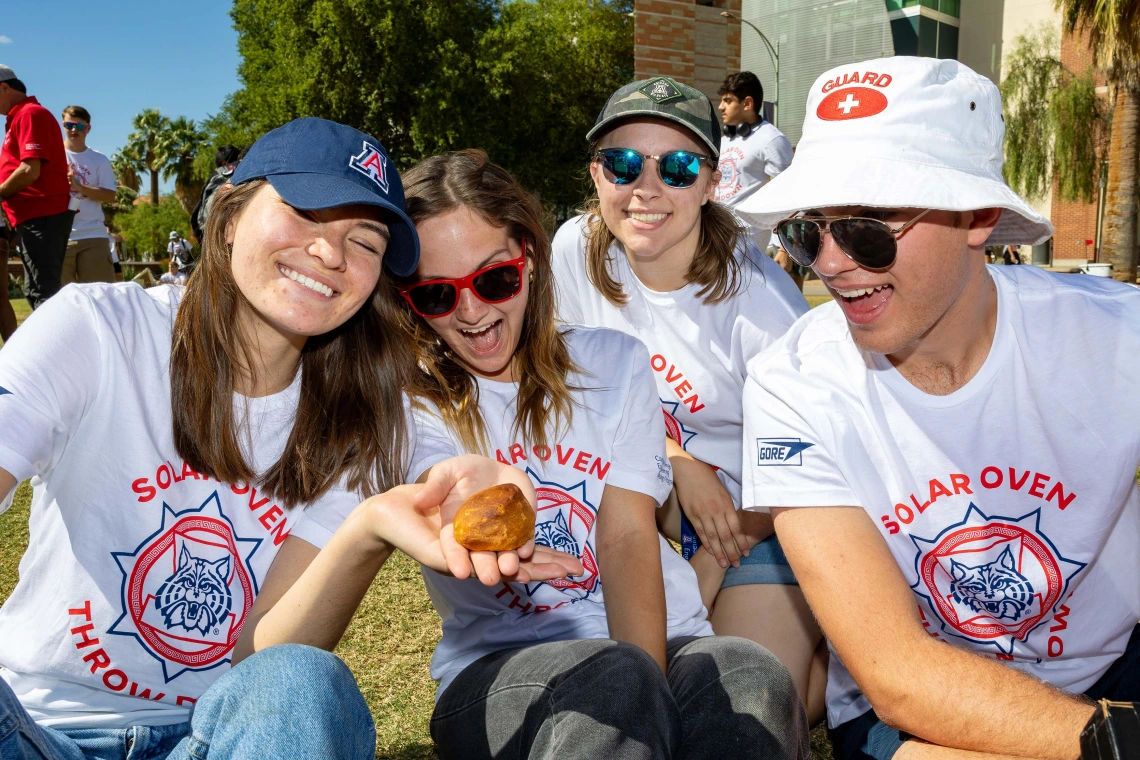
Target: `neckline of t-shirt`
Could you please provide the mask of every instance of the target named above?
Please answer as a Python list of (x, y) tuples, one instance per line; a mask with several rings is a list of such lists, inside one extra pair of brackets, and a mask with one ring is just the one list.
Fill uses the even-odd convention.
[(289, 386), (279, 392), (257, 397), (251, 397), (235, 392), (235, 399), (243, 403), (249, 409), (262, 409), (275, 407), (288, 402), (293, 398), (299, 397), (300, 386), (302, 381), (302, 372), (300, 366)]
[(1004, 292), (1006, 286), (1002, 278), (986, 267), (994, 282), (997, 299), (997, 313), (994, 337), (988, 354), (981, 368), (965, 385), (950, 394), (942, 396), (926, 393), (915, 386), (903, 376), (884, 355), (872, 354), (874, 374), (893, 391), (911, 402), (930, 408), (949, 408), (966, 402), (972, 399), (992, 382), (1005, 362), (1012, 345), (1012, 328), (1008, 314), (1010, 294)]
[(611, 250), (623, 271), (624, 279), (629, 279), (648, 301), (666, 305), (688, 300), (696, 297), (702, 287), (697, 283), (688, 283), (680, 288), (672, 291), (658, 291), (650, 288), (642, 282), (630, 264), (627, 257), (619, 243), (615, 242)]

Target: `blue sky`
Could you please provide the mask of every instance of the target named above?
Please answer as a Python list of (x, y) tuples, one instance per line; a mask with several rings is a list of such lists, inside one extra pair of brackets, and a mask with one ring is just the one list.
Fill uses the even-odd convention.
[(93, 128), (87, 145), (110, 156), (125, 143), (133, 116), (147, 107), (159, 108), (167, 116), (183, 115), (197, 120), (218, 111), (227, 95), (238, 88), (236, 35), (228, 14), (231, 0), (72, 0), (0, 0), (0, 62), (13, 68), (40, 102), (58, 116), (67, 104), (83, 105), (91, 112)]

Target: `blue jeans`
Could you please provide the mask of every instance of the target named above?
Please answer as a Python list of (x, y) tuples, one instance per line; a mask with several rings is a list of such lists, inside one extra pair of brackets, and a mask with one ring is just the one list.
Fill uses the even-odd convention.
[(36, 726), (5, 682), (0, 679), (0, 758), (6, 760), (216, 760), (236, 758), (372, 759), (375, 751), (375, 728), (367, 706), (349, 669), (332, 653), (302, 645), (283, 645), (265, 649), (235, 666), (204, 693), (194, 707), (189, 723), (153, 727), (139, 726), (123, 729), (55, 729)]

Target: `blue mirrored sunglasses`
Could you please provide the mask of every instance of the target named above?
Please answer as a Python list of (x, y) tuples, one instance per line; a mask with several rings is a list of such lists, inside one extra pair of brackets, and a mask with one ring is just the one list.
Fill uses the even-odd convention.
[(662, 181), (668, 186), (678, 188), (687, 188), (694, 185), (699, 175), (701, 164), (713, 161), (710, 157), (683, 150), (679, 150), (657, 155), (644, 155), (635, 150), (627, 148), (612, 148), (596, 151), (595, 158), (601, 161), (607, 178), (614, 184), (622, 185), (634, 183), (642, 173), (646, 159), (654, 159), (657, 163), (658, 173)]

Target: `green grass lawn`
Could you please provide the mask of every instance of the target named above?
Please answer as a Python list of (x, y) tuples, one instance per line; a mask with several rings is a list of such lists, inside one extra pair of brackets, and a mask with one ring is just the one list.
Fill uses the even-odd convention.
[[(428, 730), (435, 685), (429, 674), (430, 657), (440, 634), (439, 622), (424, 588), (418, 565), (397, 552), (385, 565), (370, 589), (336, 652), (351, 668), (372, 711), (377, 731), (377, 758), (404, 760), (436, 757)], [(18, 564), (27, 546), (31, 488), (27, 482), (18, 488), (12, 509), (0, 516), (0, 605), (12, 593), (18, 578)], [(822, 726), (812, 734), (813, 758), (831, 760), (830, 749)], [(16, 299), (12, 302), (20, 322), (31, 312), (25, 299)]]

